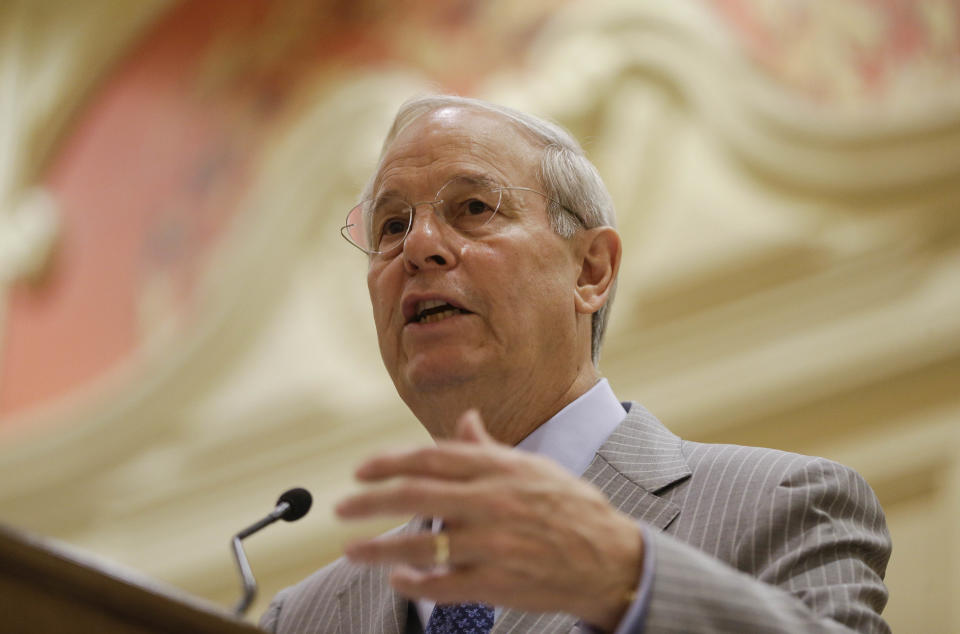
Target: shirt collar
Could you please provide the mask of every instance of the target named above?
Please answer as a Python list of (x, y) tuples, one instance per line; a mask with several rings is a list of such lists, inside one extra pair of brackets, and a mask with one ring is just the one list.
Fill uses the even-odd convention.
[(626, 416), (626, 411), (614, 394), (607, 380), (603, 377), (593, 387), (561, 410), (546, 422), (541, 425), (518, 444), (517, 449), (549, 457), (577, 476), (581, 476), (589, 466), (599, 448)]

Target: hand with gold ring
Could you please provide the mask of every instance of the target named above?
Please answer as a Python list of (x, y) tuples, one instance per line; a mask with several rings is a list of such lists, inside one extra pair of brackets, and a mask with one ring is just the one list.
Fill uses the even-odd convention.
[(444, 532), (400, 531), (384, 537), (358, 540), (347, 545), (345, 555), (356, 564), (393, 565), (389, 583), (401, 594), (411, 598), (427, 597), (440, 603), (478, 602), (536, 612), (566, 612), (600, 628), (613, 630), (629, 604), (624, 598), (637, 587), (644, 555), (641, 531), (632, 518), (616, 510), (597, 488), (573, 476), (553, 461), (512, 449), (490, 438), (475, 410), (460, 418), (456, 439), (439, 441), (435, 446), (377, 456), (360, 466), (356, 473), (359, 480), (377, 485), (340, 502), (335, 510), (342, 519), (395, 515), (443, 518)]
[(445, 566), (449, 563), (450, 557), (450, 539), (447, 533), (441, 531), (434, 534), (434, 566), (439, 567)]

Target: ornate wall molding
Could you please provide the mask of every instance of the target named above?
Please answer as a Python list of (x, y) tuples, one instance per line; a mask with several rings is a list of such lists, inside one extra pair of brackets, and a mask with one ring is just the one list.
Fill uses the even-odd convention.
[[(169, 0), (156, 0), (123, 5), (100, 2), (83, 6), (66, 4), (42, 7), (25, 0), (13, 0), (0, 7), (0, 112), (2, 116), (0, 140), (0, 323), (2, 327), (7, 288), (14, 281), (35, 278), (43, 272), (52, 254), (60, 226), (59, 213), (53, 200), (35, 181), (75, 110), (82, 104), (87, 92), (114, 59), (167, 4)], [(0, 351), (4, 345), (0, 329)]]
[[(573, 3), (556, 11), (517, 66), (475, 84), (475, 94), (553, 117), (582, 138), (613, 192), (627, 249), (612, 327), (601, 366), (622, 398), (639, 398), (682, 435), (712, 441), (753, 443), (827, 455), (863, 470), (891, 511), (891, 523), (911, 535), (906, 509), (913, 499), (936, 506), (938, 521), (957, 517), (957, 438), (951, 424), (960, 408), (955, 386), (960, 360), (960, 275), (960, 115), (950, 87), (883, 106), (838, 75), (836, 100), (811, 100), (787, 53), (766, 69), (711, 2), (609, 2)], [(308, 521), (259, 538), (250, 548), (266, 596), (335, 556), (352, 528), (335, 522), (328, 506), (351, 486), (351, 466), (378, 446), (426, 440), (395, 395), (379, 363), (360, 260), (353, 260), (335, 230), (376, 159), (380, 139), (399, 100), (430, 87), (425, 73), (408, 69), (368, 69), (353, 73), (327, 71), (297, 90), (298, 103), (261, 150), (236, 222), (199, 285), (196, 319), (187, 329), (158, 327), (144, 350), (77, 400), (59, 402), (0, 437), (0, 507), (36, 530), (60, 535), (226, 604), (237, 591), (224, 539), (292, 483), (307, 485), (319, 499)]]

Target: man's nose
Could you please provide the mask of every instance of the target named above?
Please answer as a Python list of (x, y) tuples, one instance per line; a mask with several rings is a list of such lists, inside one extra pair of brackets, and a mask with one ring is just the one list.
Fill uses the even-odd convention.
[(448, 238), (449, 228), (443, 220), (437, 215), (435, 207), (431, 205), (423, 205), (413, 210), (410, 228), (403, 244), (403, 256), (405, 269), (410, 273), (420, 270), (425, 270), (433, 268), (448, 268), (454, 265), (456, 258), (456, 252), (451, 246)]

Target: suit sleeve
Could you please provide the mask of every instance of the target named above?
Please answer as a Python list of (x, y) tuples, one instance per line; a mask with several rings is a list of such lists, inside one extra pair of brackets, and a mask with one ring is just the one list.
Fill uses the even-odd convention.
[(744, 521), (745, 529), (737, 534), (734, 565), (721, 561), (666, 534), (648, 531), (656, 555), (649, 606), (644, 618), (622, 623), (619, 632), (654, 634), (677, 632), (849, 632), (888, 633), (890, 629), (880, 615), (888, 596), (882, 579), (892, 546), (877, 498), (863, 479), (847, 467), (822, 459), (812, 459), (781, 478), (774, 490), (761, 492), (750, 510), (750, 522)]
[(280, 617), (280, 613), (286, 594), (286, 589), (277, 594), (272, 600), (267, 609), (261, 617), (258, 624), (261, 629), (267, 632), (276, 633)]

